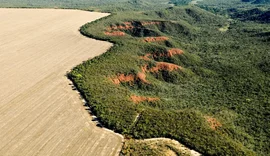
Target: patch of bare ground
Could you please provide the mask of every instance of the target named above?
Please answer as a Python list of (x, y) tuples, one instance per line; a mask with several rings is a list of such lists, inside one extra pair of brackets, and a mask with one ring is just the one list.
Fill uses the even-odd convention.
[(211, 129), (215, 130), (220, 127), (222, 127), (222, 125), (218, 120), (214, 118), (209, 116), (205, 116), (205, 118), (209, 125)]
[[(144, 83), (149, 84), (150, 84), (146, 79), (146, 73), (149, 72), (156, 73), (163, 70), (170, 71), (179, 70), (183, 70), (183, 67), (179, 66), (178, 65), (166, 62), (156, 62), (155, 66), (149, 68), (149, 65), (145, 64), (145, 65), (141, 67), (141, 72), (138, 72), (136, 75), (132, 74), (124, 75), (126, 74), (119, 74), (115, 77), (113, 78), (109, 78), (113, 83), (118, 85), (122, 82), (127, 82), (131, 85), (133, 85), (136, 80), (138, 80)], [(183, 53), (182, 50), (176, 49), (174, 49), (167, 53), (166, 55), (170, 56), (172, 55), (181, 54)], [(145, 55), (140, 57), (142, 59), (148, 61), (152, 60), (148, 57), (154, 56), (153, 55), (149, 53)]]
[(0, 76), (0, 155), (24, 155), (55, 155), (59, 156), (64, 155), (76, 156), (91, 155), (117, 155), (122, 146), (122, 137), (105, 129), (97, 127), (95, 123), (91, 121), (91, 117), (85, 109), (78, 93), (72, 90), (71, 83), (65, 76), (66, 72), (83, 61), (101, 54), (113, 45), (112, 44), (87, 38), (81, 35), (78, 31), (79, 27), (86, 23), (108, 15), (109, 14), (72, 10), (36, 9), (0, 9)]
[(149, 68), (148, 65), (145, 65), (141, 67), (142, 73), (150, 72), (154, 73), (158, 72), (162, 70), (171, 71), (176, 70), (180, 69), (178, 70), (183, 70), (183, 67), (179, 66), (175, 64), (164, 62), (156, 62), (156, 65), (153, 67)]
[(165, 56), (170, 57), (171, 57), (175, 55), (179, 55), (183, 54), (183, 50), (175, 48), (173, 48), (167, 51), (167, 55)]
[(150, 68), (149, 71), (152, 72), (157, 72), (161, 70), (171, 71), (179, 69), (180, 69), (181, 71), (182, 67), (175, 64), (164, 62), (157, 62), (155, 67)]
[(152, 57), (152, 54), (148, 53), (143, 56), (140, 56), (140, 58), (146, 61), (148, 61), (152, 60), (148, 57)]
[(130, 83), (128, 84), (133, 85), (136, 80), (138, 80), (146, 84), (150, 84), (146, 79), (146, 73), (149, 72), (155, 73), (160, 71), (163, 70), (171, 71), (176, 70), (183, 70), (183, 68), (182, 67), (171, 63), (163, 62), (158, 62), (157, 61), (156, 66), (152, 67), (149, 69), (148, 70), (148, 65), (145, 65), (141, 67), (142, 72), (138, 72), (135, 76), (135, 74), (130, 74), (124, 75), (126, 74), (120, 74), (120, 73), (115, 77), (110, 77), (109, 80), (113, 83), (117, 85), (121, 84), (122, 82), (125, 83)]
[[(130, 152), (131, 153), (135, 153), (136, 156), (136, 152), (145, 153), (143, 152), (147, 153), (146, 150), (149, 150), (157, 156), (174, 156), (178, 155), (189, 156), (201, 156), (201, 154), (195, 151), (190, 149), (183, 145), (178, 142), (178, 141), (166, 138), (151, 138), (153, 139), (135, 140), (126, 140), (122, 150), (122, 152), (126, 152), (128, 156)], [(133, 151), (127, 148), (134, 146), (137, 147), (136, 151)]]
[(157, 37), (146, 37), (144, 38), (144, 42), (160, 42), (169, 40), (169, 38), (164, 36), (161, 36)]
[(201, 154), (197, 152), (186, 147), (178, 142), (178, 141), (166, 138), (151, 138), (153, 139), (149, 139), (141, 140), (147, 143), (154, 144), (164, 144), (168, 146), (171, 146), (171, 148), (166, 150), (170, 152), (166, 152), (169, 154), (171, 153), (171, 155), (173, 150), (174, 153), (172, 154), (177, 154), (177, 156), (179, 152), (180, 153), (184, 155), (195, 156), (201, 156)]
[[(123, 32), (121, 31), (126, 30), (128, 30), (140, 27), (142, 26), (134, 26), (134, 23), (132, 22), (124, 22), (124, 23), (116, 25), (112, 25), (109, 27), (107, 27), (106, 31), (104, 33), (105, 35), (110, 36), (124, 36), (127, 35)], [(141, 25), (144, 26), (149, 25), (153, 25), (160, 24), (160, 22), (148, 21), (150, 22), (141, 22)]]
[(142, 21), (140, 22), (141, 26), (134, 26), (134, 21), (132, 22), (123, 22), (122, 24), (112, 25), (109, 27), (107, 27), (107, 31), (111, 31), (124, 30), (129, 30), (135, 28), (141, 27), (142, 26), (153, 25), (157, 25), (161, 23), (162, 22), (154, 21)]
[(119, 31), (115, 31), (111, 32), (104, 32), (105, 35), (110, 36), (123, 36), (127, 35), (123, 32)]
[(167, 58), (172, 57), (175, 55), (182, 55), (184, 53), (183, 50), (177, 48), (173, 48), (168, 50), (164, 53), (152, 53), (154, 54), (149, 53), (145, 54), (146, 55), (139, 57), (142, 59), (146, 61), (149, 61), (154, 58), (165, 57), (169, 57)]
[(227, 24), (217, 30), (221, 31), (219, 32), (225, 32), (229, 30), (230, 25), (229, 21), (228, 23), (225, 23)]
[(120, 30), (127, 30), (135, 28), (134, 27), (131, 22), (125, 22), (124, 24), (111, 26), (106, 29), (110, 31), (115, 30), (113, 31)]
[(137, 73), (136, 75), (132, 74), (124, 75), (126, 74), (118, 74), (116, 78), (110, 78), (110, 79), (113, 83), (118, 85), (122, 82), (125, 82), (123, 83), (127, 82), (131, 85), (134, 84), (134, 81), (138, 80), (144, 83), (150, 83), (146, 80), (146, 76), (145, 73), (141, 72)]

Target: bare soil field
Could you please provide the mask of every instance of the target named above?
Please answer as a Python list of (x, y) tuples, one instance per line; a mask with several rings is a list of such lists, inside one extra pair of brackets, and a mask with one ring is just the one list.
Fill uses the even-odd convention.
[(52, 155), (56, 156), (65, 155), (79, 156), (86, 155), (117, 155), (122, 146), (122, 137), (105, 129), (97, 127), (92, 118), (86, 110), (81, 99), (76, 91), (72, 90), (71, 82), (65, 76), (66, 72), (76, 65), (86, 60), (103, 53), (112, 46), (110, 43), (95, 40), (84, 37), (78, 31), (79, 27), (86, 23), (108, 15), (103, 13), (92, 13), (84, 11), (72, 10), (36, 9), (0, 9), (0, 119), (0, 155), (22, 156), (39, 155)]

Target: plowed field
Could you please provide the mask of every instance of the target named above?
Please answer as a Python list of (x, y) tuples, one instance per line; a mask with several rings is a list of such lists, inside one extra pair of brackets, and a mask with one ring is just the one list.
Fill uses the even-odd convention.
[(122, 138), (114, 133), (98, 127), (92, 122), (92, 118), (86, 110), (81, 99), (76, 91), (72, 90), (71, 82), (66, 78), (65, 74), (73, 67), (85, 60), (92, 58), (105, 52), (112, 45), (109, 43), (95, 40), (84, 37), (78, 31), (79, 27), (86, 23), (108, 15), (103, 13), (92, 13), (84, 11), (72, 10), (36, 9), (0, 9), (0, 118), (0, 155), (28, 155), (51, 155), (55, 156), (66, 155), (76, 156), (89, 155), (114, 155), (118, 153), (121, 147)]

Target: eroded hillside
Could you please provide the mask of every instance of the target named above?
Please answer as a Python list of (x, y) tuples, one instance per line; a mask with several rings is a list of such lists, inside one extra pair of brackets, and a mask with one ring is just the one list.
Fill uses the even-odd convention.
[[(123, 134), (127, 137), (138, 138), (166, 137), (174, 139), (204, 154), (211, 155), (251, 155), (268, 153), (269, 149), (267, 138), (269, 125), (263, 112), (269, 110), (266, 99), (260, 97), (268, 97), (270, 81), (267, 72), (260, 69), (261, 59), (268, 54), (269, 48), (268, 44), (269, 40), (259, 37), (257, 31), (250, 31), (256, 28), (265, 32), (270, 32), (269, 27), (264, 24), (253, 23), (256, 27), (251, 27), (250, 23), (243, 23), (236, 21), (228, 21), (225, 17), (218, 16), (198, 8), (190, 7), (173, 7), (165, 10), (144, 12), (127, 12), (115, 15), (84, 26), (80, 29), (83, 34), (90, 37), (113, 42), (114, 46), (108, 52), (73, 69), (69, 76), (73, 80), (92, 108), (93, 112), (98, 116), (105, 126)], [(220, 31), (225, 25), (227, 30)]]

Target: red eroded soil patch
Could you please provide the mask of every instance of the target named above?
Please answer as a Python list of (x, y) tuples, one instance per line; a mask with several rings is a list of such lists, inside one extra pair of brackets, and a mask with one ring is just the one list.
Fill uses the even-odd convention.
[[(117, 30), (127, 30), (135, 28), (132, 23), (133, 22), (124, 22), (124, 23), (120, 25), (116, 25), (108, 27), (107, 29), (108, 31)], [(159, 22), (151, 21), (153, 22), (141, 22), (142, 26), (151, 25), (156, 25), (161, 23)]]
[(153, 55), (149, 53), (145, 55), (140, 57), (140, 58), (144, 60), (149, 61), (152, 59), (148, 58)]
[(181, 49), (173, 48), (167, 51), (167, 55), (168, 57), (172, 57), (174, 55), (179, 55), (183, 54), (183, 51)]
[(122, 25), (115, 26), (111, 26), (107, 28), (108, 31), (117, 30), (127, 30), (135, 28), (134, 27), (131, 22), (124, 22), (124, 24)]
[(157, 98), (149, 97), (139, 96), (133, 95), (130, 97), (133, 102), (136, 103), (145, 102), (143, 101), (150, 102), (158, 101), (161, 99)]
[(161, 37), (148, 37), (144, 38), (144, 41), (147, 42), (159, 42), (169, 40), (169, 38), (164, 36), (159, 36)]
[(206, 121), (209, 123), (211, 129), (216, 130), (217, 128), (222, 126), (222, 124), (214, 118), (209, 116), (205, 116)]
[(148, 70), (151, 72), (158, 72), (160, 70), (164, 70), (171, 71), (179, 69), (182, 69), (182, 67), (171, 63), (163, 62), (157, 62), (155, 67), (153, 67), (150, 69)]
[(146, 76), (144, 72), (140, 72), (137, 74), (137, 78), (141, 81), (145, 83), (150, 83), (146, 80)]
[(123, 32), (119, 31), (116, 31), (112, 32), (104, 32), (105, 35), (110, 36), (123, 36), (127, 35)]
[(135, 76), (131, 74), (129, 75), (119, 74), (121, 75), (117, 75), (119, 76), (117, 77), (120, 82), (133, 82), (135, 80)]
[(118, 78), (109, 78), (109, 80), (111, 80), (114, 84), (118, 84), (117, 85), (121, 83)]
[(184, 53), (183, 50), (175, 48), (173, 48), (169, 50), (165, 53), (159, 53), (157, 52), (153, 54), (148, 53), (143, 56), (139, 57), (144, 60), (148, 61), (152, 60), (149, 58), (152, 57), (156, 58), (164, 56), (169, 57), (171, 57), (175, 55), (180, 55)]
[(135, 78), (135, 76), (131, 74), (128, 75), (120, 74), (115, 78), (110, 78), (111, 81), (115, 84), (120, 84), (122, 82), (134, 82)]
[(147, 67), (149, 66), (145, 65), (141, 67), (142, 72), (144, 73), (148, 72), (148, 71)]
[(122, 82), (128, 82), (132, 83), (136, 80), (139, 80), (144, 83), (150, 83), (146, 80), (146, 76), (145, 73), (141, 72), (139, 72), (136, 76), (132, 74), (127, 75), (121, 74), (117, 74), (119, 75), (115, 78), (110, 78), (110, 79), (113, 83), (118, 85), (119, 84)]

